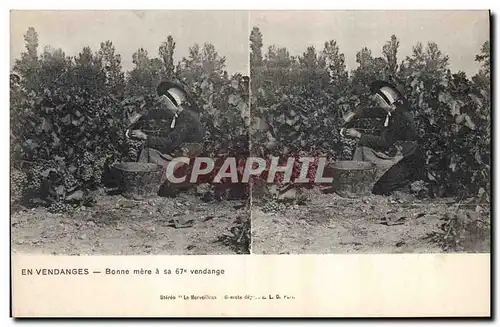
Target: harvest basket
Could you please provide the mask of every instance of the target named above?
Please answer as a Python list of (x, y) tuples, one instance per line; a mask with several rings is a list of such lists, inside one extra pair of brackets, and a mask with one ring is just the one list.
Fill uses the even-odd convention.
[(161, 184), (162, 175), (163, 171), (163, 167), (157, 164), (151, 163), (127, 162), (114, 164), (113, 168), (116, 172), (119, 179), (119, 192), (125, 197), (133, 199), (141, 199), (154, 197), (158, 195), (159, 188)]
[(370, 195), (377, 180), (377, 172), (376, 165), (373, 163), (362, 161), (337, 161), (329, 165), (328, 169), (333, 179), (332, 187), (330, 191), (344, 197), (356, 197)]

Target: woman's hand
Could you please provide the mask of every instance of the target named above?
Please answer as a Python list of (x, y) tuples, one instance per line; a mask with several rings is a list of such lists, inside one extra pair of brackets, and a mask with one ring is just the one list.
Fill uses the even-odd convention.
[(140, 130), (134, 130), (130, 132), (130, 136), (134, 138), (139, 139), (145, 140), (147, 139), (147, 135), (143, 132)]
[(353, 120), (356, 115), (354, 112), (350, 112), (343, 117), (345, 123), (347, 123)]
[(343, 134), (350, 137), (355, 138), (361, 138), (361, 133), (355, 129), (351, 128), (346, 130), (345, 130)]

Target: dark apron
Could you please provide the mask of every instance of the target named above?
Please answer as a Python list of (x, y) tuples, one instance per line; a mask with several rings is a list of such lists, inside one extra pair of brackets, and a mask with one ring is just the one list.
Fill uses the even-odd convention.
[[(150, 163), (154, 163), (159, 165), (163, 167), (162, 184), (167, 180), (167, 169), (168, 165), (174, 158), (185, 157), (189, 158), (192, 162), (203, 150), (203, 145), (200, 143), (185, 143), (179, 148), (168, 154), (164, 154), (157, 150), (152, 148), (143, 148), (139, 156), (138, 162)], [(179, 172), (181, 169), (185, 169), (186, 165), (179, 165), (174, 172), (175, 173)], [(189, 175), (186, 180), (189, 180)]]

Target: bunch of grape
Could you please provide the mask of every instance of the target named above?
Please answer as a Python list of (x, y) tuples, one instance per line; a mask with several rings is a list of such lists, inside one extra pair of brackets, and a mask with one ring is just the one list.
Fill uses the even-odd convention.
[(51, 213), (68, 213), (72, 211), (73, 207), (69, 204), (68, 204), (61, 202), (54, 202), (49, 206), (48, 211)]
[(96, 184), (100, 184), (102, 179), (102, 175), (104, 171), (105, 165), (108, 157), (105, 155), (101, 155), (97, 158), (93, 171), (93, 179)]
[(87, 182), (93, 179), (94, 172), (93, 168), (91, 164), (83, 164), (80, 168), (80, 176), (83, 181)]
[(266, 213), (271, 213), (284, 212), (286, 209), (286, 205), (282, 203), (280, 203), (275, 200), (268, 200), (261, 208), (261, 210)]
[(137, 161), (139, 156), (139, 152), (143, 145), (143, 141), (139, 140), (129, 139), (127, 139), (128, 152), (128, 156), (130, 161)]
[(95, 158), (93, 154), (87, 151), (84, 154), (83, 159), (83, 163), (85, 164), (89, 164), (94, 162), (95, 160)]
[(32, 165), (31, 165), (28, 172), (29, 186), (31, 189), (35, 190), (39, 190), (41, 185), (41, 183), (44, 178), (42, 175), (42, 173), (45, 169), (49, 168), (47, 163), (36, 163)]
[(28, 181), (27, 176), (23, 171), (16, 169), (11, 169), (10, 178), (11, 201), (11, 203), (15, 203), (19, 202), (22, 198)]
[(342, 145), (341, 147), (341, 151), (340, 155), (341, 159), (346, 160), (351, 160), (352, 158), (354, 148), (355, 150), (356, 144), (356, 140), (352, 139), (347, 139), (345, 140), (344, 140)]
[(63, 180), (65, 189), (68, 190), (74, 189), (78, 184), (78, 182), (74, 176), (69, 171), (65, 171), (65, 172), (63, 175)]

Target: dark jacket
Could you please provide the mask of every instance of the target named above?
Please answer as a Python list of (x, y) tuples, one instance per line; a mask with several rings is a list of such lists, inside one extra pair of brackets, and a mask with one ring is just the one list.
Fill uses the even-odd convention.
[[(418, 136), (415, 123), (413, 117), (406, 106), (403, 104), (399, 104), (391, 114), (388, 126), (384, 128), (379, 136), (364, 134), (363, 133), (358, 143), (361, 146), (369, 147), (375, 150), (388, 152), (396, 143), (402, 147), (403, 156), (407, 157), (415, 155), (421, 155), (418, 150)], [(361, 108), (354, 111), (358, 117), (379, 117), (385, 119), (388, 114), (381, 108)]]
[(140, 120), (153, 121), (156, 125), (160, 124), (162, 132), (161, 135), (148, 135), (145, 146), (148, 147), (153, 148), (165, 154), (169, 154), (181, 146), (186, 143), (199, 143), (203, 141), (204, 133), (202, 125), (198, 114), (188, 110), (184, 110), (179, 113), (174, 128), (170, 129), (170, 125), (175, 115), (171, 111), (163, 109), (155, 109), (147, 112)]

